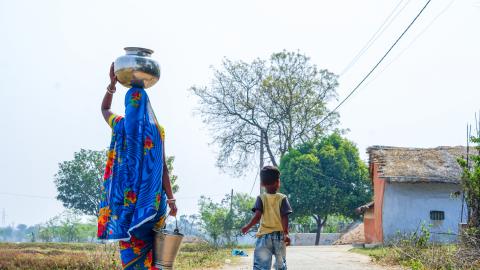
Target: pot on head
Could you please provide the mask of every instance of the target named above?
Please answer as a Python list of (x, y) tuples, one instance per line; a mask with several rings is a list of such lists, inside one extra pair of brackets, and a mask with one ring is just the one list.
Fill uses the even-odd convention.
[(117, 58), (114, 63), (114, 72), (117, 77), (117, 80), (124, 86), (128, 88), (137, 87), (148, 88), (154, 85), (160, 79), (160, 67), (157, 61), (150, 57), (154, 50), (137, 47), (125, 47), (126, 54)]

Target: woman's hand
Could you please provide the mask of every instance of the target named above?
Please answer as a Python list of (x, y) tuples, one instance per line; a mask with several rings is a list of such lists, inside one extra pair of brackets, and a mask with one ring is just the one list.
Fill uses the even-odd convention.
[(110, 83), (108, 87), (110, 91), (111, 91), (115, 92), (116, 88), (117, 78), (114, 72), (114, 64), (113, 61), (110, 67), (109, 78), (110, 76)]
[(168, 205), (170, 209), (169, 215), (172, 216), (176, 216), (177, 212), (178, 209), (177, 209), (175, 200), (171, 200), (173, 201), (168, 201)]

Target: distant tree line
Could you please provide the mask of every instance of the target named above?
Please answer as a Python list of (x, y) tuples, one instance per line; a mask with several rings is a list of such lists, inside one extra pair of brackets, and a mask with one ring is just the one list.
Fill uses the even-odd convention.
[(0, 227), (0, 240), (4, 242), (92, 242), (96, 241), (96, 231), (97, 229), (96, 220), (91, 218), (86, 221), (82, 221), (82, 215), (71, 211), (66, 211), (56, 216), (44, 223), (31, 226), (20, 224), (16, 226)]

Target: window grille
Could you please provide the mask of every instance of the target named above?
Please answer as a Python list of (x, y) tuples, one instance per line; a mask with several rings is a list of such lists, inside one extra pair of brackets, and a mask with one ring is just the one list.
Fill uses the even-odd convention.
[(445, 215), (444, 211), (430, 211), (430, 219), (433, 220), (443, 220), (445, 219)]

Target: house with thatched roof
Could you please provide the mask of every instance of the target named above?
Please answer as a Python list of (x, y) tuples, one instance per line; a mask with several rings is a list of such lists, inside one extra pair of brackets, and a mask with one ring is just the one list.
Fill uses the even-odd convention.
[(426, 224), (430, 229), (433, 241), (453, 241), (458, 230), (460, 224), (466, 215), (461, 194), (461, 180), (462, 170), (457, 162), (457, 158), (466, 156), (466, 147), (453, 147), (421, 148), (410, 148), (383, 146), (373, 146), (368, 148), (370, 174), (374, 191), (374, 200), (366, 205), (357, 208), (357, 212), (362, 213), (364, 218), (365, 242), (371, 244), (387, 242), (400, 234), (418, 231), (422, 223)]

